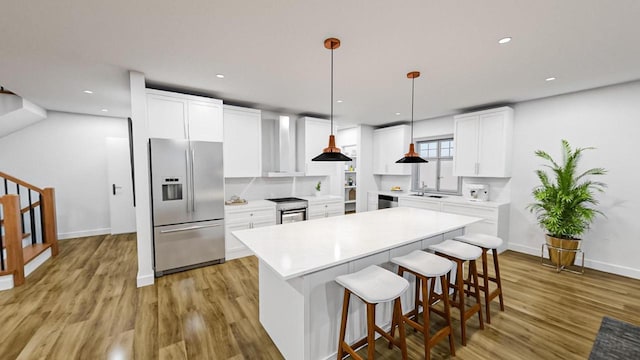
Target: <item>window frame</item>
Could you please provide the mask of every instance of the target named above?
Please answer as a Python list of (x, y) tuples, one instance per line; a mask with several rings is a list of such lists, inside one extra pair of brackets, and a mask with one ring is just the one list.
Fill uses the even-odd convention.
[[(432, 188), (429, 187), (425, 189), (425, 192), (440, 194), (455, 195), (462, 195), (462, 176), (458, 176), (457, 191), (444, 191), (440, 190), (441, 160), (449, 160), (453, 161), (453, 156), (445, 157), (441, 156), (441, 144), (445, 141), (454, 141), (453, 135), (445, 135), (443, 136), (439, 136), (416, 139), (415, 142), (417, 151), (419, 152), (419, 144), (423, 142), (437, 142), (437, 158), (425, 158), (425, 160), (432, 161), (437, 161), (436, 172), (436, 186)], [(420, 162), (411, 166), (411, 191), (416, 192), (423, 192), (420, 187), (419, 170)], [(452, 149), (455, 154), (455, 141)]]

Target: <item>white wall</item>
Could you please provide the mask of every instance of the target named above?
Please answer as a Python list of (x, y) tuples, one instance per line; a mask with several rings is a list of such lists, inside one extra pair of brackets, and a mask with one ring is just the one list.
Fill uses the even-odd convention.
[(601, 202), (600, 208), (608, 218), (597, 218), (590, 231), (584, 234), (583, 248), (586, 254), (586, 266), (633, 277), (640, 278), (640, 262), (637, 257), (640, 252), (640, 222), (637, 217), (640, 212), (640, 168), (637, 164), (638, 144), (640, 137), (640, 81), (625, 84), (515, 104), (514, 146), (509, 245), (511, 249), (539, 255), (544, 233), (536, 224), (534, 216), (525, 208), (531, 201), (531, 189), (538, 184), (534, 171), (540, 168), (543, 161), (534, 156), (534, 150), (543, 149), (556, 158), (560, 155), (560, 140), (564, 138), (574, 147), (585, 147), (592, 146), (598, 149), (585, 152), (581, 164), (582, 169), (594, 167), (605, 167), (609, 173), (598, 178), (609, 185), (605, 193), (599, 197)]
[(56, 201), (59, 239), (109, 233), (110, 229), (109, 208), (109, 186), (107, 178), (107, 162), (106, 137), (128, 137), (126, 119), (49, 111), (46, 119), (4, 137), (0, 138), (0, 170), (39, 187), (54, 187), (56, 192)]

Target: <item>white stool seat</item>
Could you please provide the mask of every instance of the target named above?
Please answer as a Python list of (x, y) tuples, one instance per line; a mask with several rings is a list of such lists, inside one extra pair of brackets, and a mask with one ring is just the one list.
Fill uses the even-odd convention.
[(405, 279), (387, 270), (375, 265), (370, 266), (357, 272), (336, 277), (335, 281), (365, 301), (372, 304), (394, 300), (404, 293), (409, 286), (409, 282)]
[(426, 277), (438, 277), (447, 274), (455, 265), (452, 261), (434, 254), (419, 250), (415, 250), (409, 254), (399, 257), (392, 258), (392, 262), (409, 270)]
[(476, 246), (465, 243), (458, 241), (450, 240), (446, 240), (441, 243), (429, 246), (429, 249), (449, 256), (455, 258), (462, 260), (474, 260), (480, 257), (482, 253), (482, 249)]
[(455, 237), (455, 240), (481, 247), (487, 249), (496, 249), (503, 244), (503, 240), (498, 237), (480, 233), (472, 233), (461, 236)]

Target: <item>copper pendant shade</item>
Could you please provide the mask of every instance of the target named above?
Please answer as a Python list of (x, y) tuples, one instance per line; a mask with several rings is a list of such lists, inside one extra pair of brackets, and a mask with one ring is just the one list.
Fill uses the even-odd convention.
[(406, 77), (412, 80), (412, 89), (411, 126), (411, 142), (409, 145), (409, 151), (399, 160), (395, 163), (427, 163), (428, 161), (420, 157), (420, 155), (415, 151), (415, 147), (413, 141), (413, 131), (414, 109), (414, 79), (420, 76), (420, 72), (416, 71), (408, 72)]
[(345, 155), (341, 153), (339, 148), (335, 145), (335, 137), (333, 134), (333, 103), (334, 105), (333, 96), (333, 50), (334, 50), (340, 47), (340, 40), (336, 38), (329, 38), (324, 41), (324, 45), (327, 49), (331, 50), (331, 118), (330, 116), (331, 124), (331, 134), (329, 138), (329, 142), (328, 147), (323, 149), (323, 152), (319, 155), (313, 158), (312, 161), (351, 161), (352, 159)]

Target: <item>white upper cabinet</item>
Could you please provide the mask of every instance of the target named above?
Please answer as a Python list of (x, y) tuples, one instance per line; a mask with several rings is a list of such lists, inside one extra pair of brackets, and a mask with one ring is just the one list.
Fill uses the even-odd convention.
[(344, 162), (314, 162), (310, 160), (323, 152), (321, 151), (328, 146), (329, 137), (331, 133), (331, 125), (329, 120), (318, 119), (307, 117), (299, 118), (296, 124), (297, 128), (297, 165), (298, 171), (302, 171), (307, 176), (319, 176), (336, 175), (338, 172), (338, 164), (344, 165)]
[(453, 165), (453, 173), (457, 176), (484, 177), (511, 177), (512, 138), (514, 114), (512, 108), (503, 107), (494, 109), (471, 113), (455, 116), (454, 138), (456, 147)]
[(231, 177), (258, 177), (262, 176), (262, 159), (261, 112), (260, 110), (224, 105), (224, 140), (223, 144), (224, 164), (224, 176), (228, 178)]
[(215, 102), (209, 101), (188, 101), (189, 139), (195, 141), (210, 141), (223, 142), (223, 110), (221, 101), (215, 99)]
[(147, 89), (147, 112), (150, 138), (187, 139), (198, 141), (208, 141), (223, 142), (223, 123), (222, 104), (221, 100), (151, 89)]
[(411, 168), (409, 164), (397, 164), (396, 161), (402, 158), (408, 150), (410, 141), (410, 127), (407, 125), (399, 125), (390, 127), (374, 130), (373, 135), (373, 173), (383, 175), (411, 175)]

